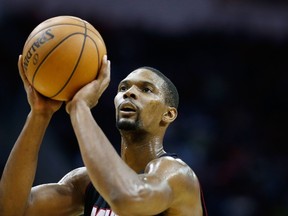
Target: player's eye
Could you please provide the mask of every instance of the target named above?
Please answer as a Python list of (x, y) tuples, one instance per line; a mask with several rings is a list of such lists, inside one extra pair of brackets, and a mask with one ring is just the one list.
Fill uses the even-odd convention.
[(148, 87), (144, 87), (142, 90), (143, 92), (148, 93), (152, 92), (152, 89)]
[(128, 88), (124, 85), (120, 85), (122, 86), (119, 86), (118, 91), (121, 92), (128, 90), (126, 89)]

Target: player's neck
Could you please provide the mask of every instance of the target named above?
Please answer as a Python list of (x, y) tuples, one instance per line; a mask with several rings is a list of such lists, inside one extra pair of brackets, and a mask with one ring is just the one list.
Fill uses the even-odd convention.
[(121, 151), (121, 156), (126, 163), (134, 170), (137, 172), (142, 171), (150, 161), (161, 156), (165, 152), (163, 148), (162, 139), (150, 140), (151, 141), (145, 140), (148, 142), (135, 142), (137, 143), (126, 142), (122, 138)]

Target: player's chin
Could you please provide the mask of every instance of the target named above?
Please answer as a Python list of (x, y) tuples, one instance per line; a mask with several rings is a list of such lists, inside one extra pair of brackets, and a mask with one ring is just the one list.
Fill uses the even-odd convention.
[(135, 120), (136, 119), (126, 118), (119, 118), (116, 123), (117, 128), (120, 130), (124, 130), (128, 131), (129, 130), (133, 130), (137, 129), (137, 124)]

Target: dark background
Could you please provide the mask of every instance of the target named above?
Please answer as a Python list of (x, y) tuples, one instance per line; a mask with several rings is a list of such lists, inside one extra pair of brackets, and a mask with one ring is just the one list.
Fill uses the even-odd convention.
[[(104, 38), (112, 65), (112, 81), (97, 107), (93, 111), (95, 118), (118, 151), (121, 140), (115, 126), (115, 121), (113, 100), (118, 82), (134, 69), (145, 65), (155, 67), (167, 75), (177, 85), (180, 95), (179, 117), (169, 129), (165, 141), (166, 150), (177, 153), (193, 168), (200, 180), (204, 193), (209, 214), (215, 216), (249, 216), (264, 215), (283, 216), (288, 215), (288, 195), (287, 182), (288, 178), (287, 129), (287, 102), (288, 2), (283, 0), (179, 0), (135, 1), (130, 0), (116, 1), (109, 0), (93, 1), (52, 0), (48, 1), (0, 0), (0, 46), (1, 50), (0, 107), (0, 166), (2, 171), (10, 151), (22, 128), (29, 110), (25, 92), (18, 74), (17, 62), (25, 41), (29, 34), (40, 22), (57, 15), (72, 15), (81, 17), (95, 26)], [(43, 183), (56, 182), (72, 169), (83, 165), (76, 140), (72, 130), (69, 118), (63, 108), (55, 115), (49, 127), (41, 149), (35, 185)]]

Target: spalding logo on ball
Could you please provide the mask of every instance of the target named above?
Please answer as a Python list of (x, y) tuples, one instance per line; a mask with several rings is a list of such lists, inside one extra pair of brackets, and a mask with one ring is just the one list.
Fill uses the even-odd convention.
[(96, 78), (98, 72), (101, 66), (102, 58), (107, 52), (104, 41), (100, 34), (91, 24), (84, 20), (73, 16), (57, 16), (44, 21), (37, 26), (30, 34), (25, 43), (23, 50), (23, 67), (28, 80), (33, 87), (40, 93), (45, 96), (55, 100), (66, 101), (70, 100), (79, 89)]

